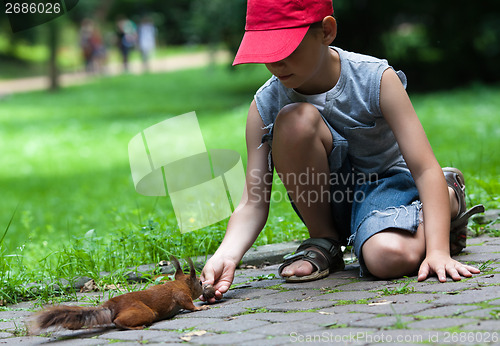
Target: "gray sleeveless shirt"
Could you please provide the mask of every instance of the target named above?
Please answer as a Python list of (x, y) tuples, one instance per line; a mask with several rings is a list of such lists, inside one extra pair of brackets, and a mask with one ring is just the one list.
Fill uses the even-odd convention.
[[(381, 78), (384, 71), (390, 67), (387, 61), (360, 54), (348, 52), (336, 47), (330, 47), (339, 53), (341, 68), (340, 77), (336, 85), (330, 90), (326, 94), (324, 107), (318, 108), (332, 134), (334, 147), (329, 157), (330, 169), (332, 173), (339, 169), (347, 158), (355, 171), (366, 174), (376, 173), (381, 175), (391, 168), (402, 170), (408, 170), (394, 135), (382, 114), (380, 107), (380, 92)], [(280, 110), (287, 104), (301, 102), (307, 102), (306, 97), (297, 93), (292, 89), (285, 88), (277, 78), (273, 76), (256, 92), (255, 99), (258, 110), (265, 126), (271, 131), (275, 120)], [(397, 73), (403, 84), (406, 88), (406, 77), (403, 72), (399, 71)]]

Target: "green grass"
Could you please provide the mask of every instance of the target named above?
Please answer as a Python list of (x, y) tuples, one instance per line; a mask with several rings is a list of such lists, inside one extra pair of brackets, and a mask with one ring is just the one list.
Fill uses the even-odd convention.
[[(92, 84), (67, 88), (57, 93), (36, 92), (12, 95), (0, 101), (0, 192), (0, 222), (3, 240), (0, 244), (0, 301), (12, 302), (25, 297), (41, 297), (41, 292), (22, 286), (35, 281), (46, 285), (45, 300), (61, 292), (50, 291), (50, 284), (60, 279), (84, 275), (98, 279), (100, 271), (109, 271), (116, 277), (123, 277), (124, 267), (157, 262), (173, 254), (181, 257), (213, 253), (224, 236), (226, 221), (181, 236), (168, 198), (146, 197), (136, 193), (131, 179), (127, 148), (130, 139), (144, 129), (170, 117), (196, 110), (207, 148), (226, 148), (238, 151), (246, 164), (244, 132), (248, 106), (256, 89), (268, 78), (269, 74), (263, 66), (243, 66), (235, 73), (224, 67), (208, 68), (171, 73), (136, 76), (128, 75), (97, 79)], [(414, 104), (441, 165), (458, 165), (466, 175), (470, 203), (482, 202), (489, 207), (499, 207), (500, 133), (498, 110), (500, 105), (500, 87), (475, 86), (467, 89), (424, 95), (413, 95)], [(273, 204), (267, 225), (259, 237), (257, 244), (271, 243), (304, 238), (307, 232), (286, 202)], [(12, 223), (7, 226), (17, 207)]]

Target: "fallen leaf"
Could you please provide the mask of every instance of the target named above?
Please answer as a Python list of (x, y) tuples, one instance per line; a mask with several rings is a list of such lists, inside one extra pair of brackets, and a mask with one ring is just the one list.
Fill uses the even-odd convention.
[(380, 301), (373, 302), (368, 304), (368, 306), (373, 306), (386, 305), (394, 303), (393, 301), (383, 300), (378, 300)]
[(98, 290), (98, 286), (96, 285), (94, 279), (87, 281), (80, 290), (81, 293), (84, 293), (96, 291)]
[(190, 332), (189, 332), (184, 335), (184, 337), (189, 337), (189, 338), (193, 336), (201, 336), (207, 333), (207, 331), (205, 330), (195, 330)]

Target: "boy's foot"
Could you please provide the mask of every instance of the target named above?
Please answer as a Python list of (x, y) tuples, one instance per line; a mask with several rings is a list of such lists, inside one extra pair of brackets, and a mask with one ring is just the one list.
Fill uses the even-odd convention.
[(450, 230), (450, 253), (452, 256), (461, 252), (466, 246), (468, 220), (473, 214), (481, 213), (485, 210), (483, 205), (477, 205), (466, 211), (465, 190), (465, 184), (463, 175), (461, 171), (455, 168), (446, 167), (442, 169), (449, 188), (451, 188), (455, 193), (458, 203), (458, 212), (456, 216), (452, 218)]
[(306, 240), (300, 245), (295, 254), (285, 256), (285, 260), (278, 270), (280, 276), (284, 277), (286, 282), (301, 282), (317, 280), (328, 276), (330, 273), (344, 269), (344, 264), (342, 251), (340, 242), (327, 238), (311, 238)]

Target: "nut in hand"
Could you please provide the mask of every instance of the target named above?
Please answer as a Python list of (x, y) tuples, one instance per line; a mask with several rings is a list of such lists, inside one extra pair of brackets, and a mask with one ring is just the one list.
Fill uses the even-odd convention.
[(214, 287), (210, 284), (204, 284), (202, 288), (203, 292), (202, 294), (205, 299), (208, 300), (214, 297), (215, 297), (215, 291)]

